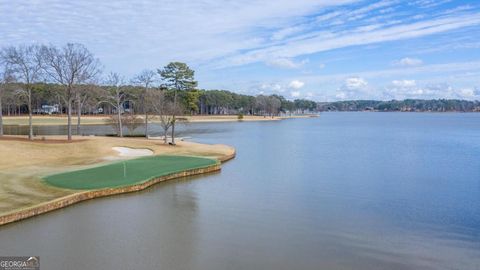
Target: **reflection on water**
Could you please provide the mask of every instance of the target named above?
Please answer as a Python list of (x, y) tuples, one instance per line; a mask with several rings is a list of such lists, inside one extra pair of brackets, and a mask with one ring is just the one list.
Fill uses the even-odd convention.
[(299, 119), (276, 122), (192, 124), (183, 133), (205, 143), (225, 143), (235, 146), (238, 150), (236, 159), (223, 165), (220, 173), (162, 183), (146, 191), (90, 201), (0, 228), (0, 254), (36, 254), (42, 256), (42, 266), (46, 269), (329, 269), (480, 269), (480, 122), (480, 114), (351, 113), (326, 113), (316, 119)]

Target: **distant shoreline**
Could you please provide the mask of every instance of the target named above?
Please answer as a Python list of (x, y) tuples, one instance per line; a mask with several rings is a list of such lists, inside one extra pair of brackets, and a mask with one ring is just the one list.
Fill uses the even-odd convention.
[(330, 102), (321, 102), (317, 103), (317, 110), (321, 112), (330, 111), (366, 111), (389, 112), (480, 112), (480, 101), (451, 99), (432, 99), (428, 100), (422, 99), (405, 99), (403, 100), (387, 100), (350, 100)]
[[(273, 117), (269, 116), (244, 115), (242, 119), (239, 119), (238, 115), (206, 115), (184, 116), (178, 117), (185, 120), (189, 123), (199, 123), (222, 122), (239, 122), (262, 121), (276, 121), (286, 119), (306, 118), (317, 117), (317, 115), (304, 114), (306, 115), (278, 116)], [(35, 115), (33, 118), (33, 126), (67, 126), (67, 115)], [(111, 124), (109, 116), (93, 116), (83, 115), (81, 119), (81, 126), (94, 125), (107, 125)], [(28, 116), (24, 115), (20, 116), (3, 116), (3, 124), (6, 126), (28, 126)], [(72, 116), (72, 121), (75, 126), (77, 120), (76, 116)], [(152, 123), (157, 123), (160, 121), (152, 117), (153, 119), (148, 122)], [(140, 114), (139, 117), (143, 117)]]
[(469, 114), (473, 114), (480, 113), (480, 111), (384, 111), (376, 110), (378, 111), (364, 110), (360, 110), (352, 111), (354, 110), (348, 111), (336, 111), (330, 110), (332, 111), (321, 111), (321, 113), (351, 113), (355, 112), (364, 113), (410, 113), (423, 113), (442, 114), (454, 113)]

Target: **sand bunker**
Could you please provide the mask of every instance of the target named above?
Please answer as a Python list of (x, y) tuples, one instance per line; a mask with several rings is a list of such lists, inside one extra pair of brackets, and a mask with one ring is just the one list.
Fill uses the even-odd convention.
[(113, 147), (111, 148), (119, 153), (118, 155), (122, 157), (136, 157), (149, 156), (154, 154), (154, 152), (152, 150), (148, 149), (139, 149), (124, 147)]

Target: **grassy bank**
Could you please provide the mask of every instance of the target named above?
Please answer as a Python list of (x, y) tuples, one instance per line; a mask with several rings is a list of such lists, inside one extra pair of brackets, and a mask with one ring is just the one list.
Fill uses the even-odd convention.
[(106, 188), (110, 188), (138, 184), (159, 177), (188, 170), (202, 168), (216, 164), (218, 161), (211, 159), (195, 157), (181, 156), (155, 156), (151, 157), (146, 157), (123, 161), (86, 169), (45, 176), (46, 183), (57, 187), (78, 190), (84, 190)]

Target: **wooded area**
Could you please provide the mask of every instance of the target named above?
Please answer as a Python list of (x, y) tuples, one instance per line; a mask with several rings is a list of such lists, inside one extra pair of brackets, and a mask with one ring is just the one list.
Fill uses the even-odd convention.
[(126, 122), (128, 126), (145, 125), (145, 136), (148, 136), (148, 119), (154, 115), (159, 118), (165, 134), (171, 129), (172, 144), (175, 144), (175, 125), (178, 115), (213, 114), (226, 114), (274, 116), (281, 112), (290, 113), (316, 109), (316, 102), (305, 100), (288, 101), (284, 97), (276, 95), (266, 96), (262, 95), (256, 96), (243, 95), (224, 90), (210, 90), (198, 89), (193, 70), (186, 63), (174, 62), (156, 70), (143, 70), (129, 80), (114, 71), (103, 76), (100, 61), (82, 44), (67, 44), (62, 47), (39, 45), (27, 45), (4, 47), (0, 53), (0, 136), (3, 135), (3, 115), (29, 115), (29, 139), (33, 138), (32, 115), (37, 114), (66, 114), (68, 118), (68, 141), (72, 138), (73, 115), (76, 116), (77, 131), (83, 115), (105, 114), (110, 116), (119, 136), (123, 136), (123, 127)]
[(354, 100), (348, 101), (322, 102), (318, 103), (318, 110), (321, 111), (396, 111), (429, 112), (427, 111), (436, 112), (480, 112), (480, 102), (478, 101), (457, 100), (449, 99), (428, 100), (412, 99), (407, 99), (405, 100), (377, 101), (375, 100)]

